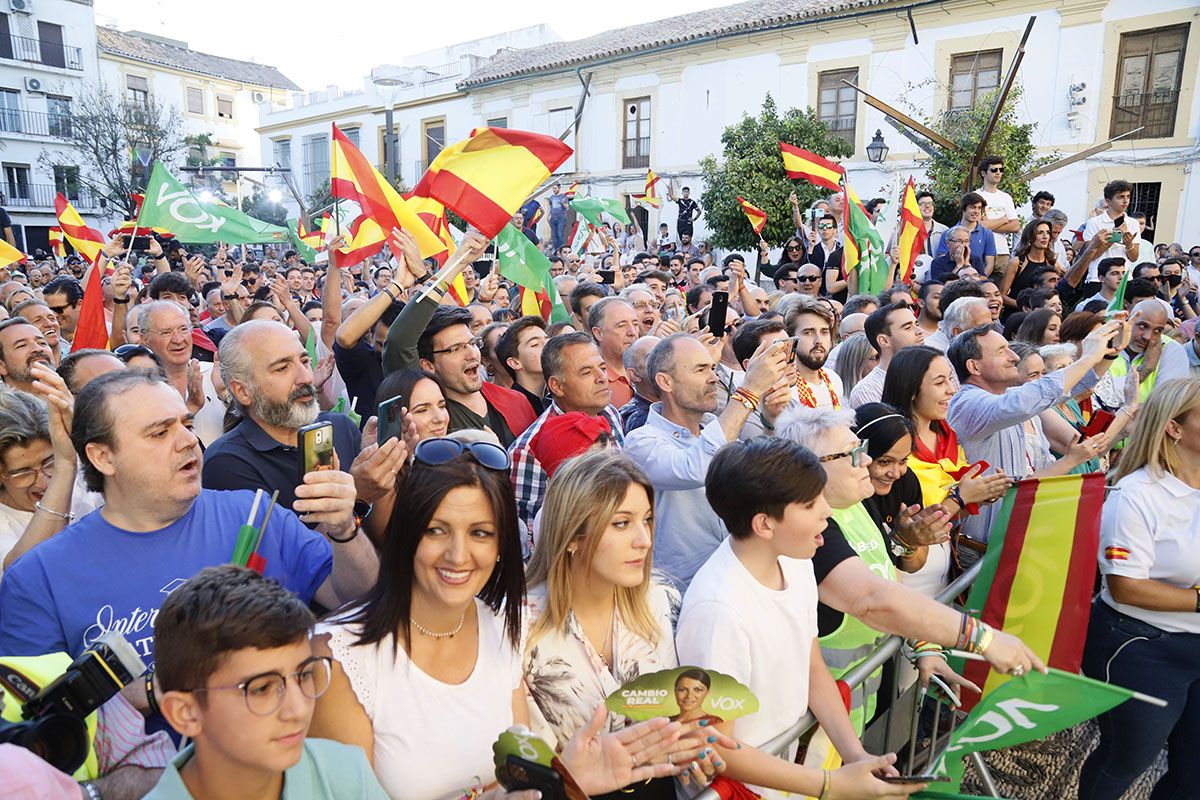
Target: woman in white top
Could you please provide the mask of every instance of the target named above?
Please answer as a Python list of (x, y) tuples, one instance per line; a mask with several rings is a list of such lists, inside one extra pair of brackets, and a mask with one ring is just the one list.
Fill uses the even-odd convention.
[[(310, 734), (363, 747), (383, 787), (392, 797), (421, 800), (464, 796), (493, 783), (493, 743), (507, 727), (529, 722), (521, 675), (521, 617), (525, 583), (508, 454), (496, 444), (435, 438), (417, 444), (413, 464), (399, 482), (376, 587), (357, 605), (342, 611), (320, 627), (336, 660), (331, 687), (318, 704)], [(616, 737), (596, 737), (594, 727), (584, 731), (573, 752), (562, 757), (586, 791), (601, 792), (672, 770), (668, 767), (636, 767), (659, 754), (645, 730)], [(616, 759), (596, 756), (614, 749), (623, 751)], [(650, 733), (672, 732), (659, 723)]]
[[(529, 625), (524, 670), (533, 729), (548, 742), (559, 747), (587, 723), (598, 703), (638, 676), (678, 666), (673, 639), (673, 623), (680, 602), (677, 591), (652, 579), (653, 487), (635, 463), (619, 451), (600, 448), (571, 459), (552, 475), (543, 506), (539, 538), (528, 568), (530, 588), (527, 604)], [(671, 781), (656, 781), (631, 787), (638, 797), (674, 797)], [(703, 782), (716, 771), (710, 751), (692, 765), (688, 780)], [(622, 718), (609, 714), (607, 728), (616, 732), (626, 725)]]
[(1158, 383), (1142, 407), (1137, 424), (1114, 473), (1115, 485), (1103, 505), (1098, 562), (1105, 584), (1092, 609), (1082, 669), (1087, 676), (1162, 698), (1168, 705), (1163, 708), (1136, 701), (1127, 702), (1098, 717), (1101, 743), (1082, 766), (1079, 798), (1120, 798), (1167, 747), (1169, 767), (1153, 791), (1153, 797), (1191, 797), (1200, 781), (1200, 760), (1194, 756), (1200, 741), (1200, 603), (1200, 503), (1200, 380), (1180, 379)]

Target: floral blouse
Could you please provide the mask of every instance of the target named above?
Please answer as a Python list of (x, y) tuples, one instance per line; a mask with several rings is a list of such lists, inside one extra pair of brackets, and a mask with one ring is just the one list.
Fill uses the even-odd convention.
[[(659, 642), (651, 643), (625, 626), (618, 615), (614, 615), (613, 644), (613, 668), (609, 668), (588, 640), (573, 614), (569, 615), (566, 633), (544, 633), (524, 653), (524, 675), (532, 730), (557, 749), (565, 745), (572, 735), (590, 720), (597, 706), (610, 694), (640, 675), (678, 666), (673, 633), (681, 598), (675, 588), (654, 581), (648, 590), (647, 599), (660, 631)], [(531, 627), (544, 608), (547, 588), (544, 584), (529, 589), (525, 607), (527, 625)], [(617, 731), (626, 725), (624, 718), (610, 713), (608, 730)]]

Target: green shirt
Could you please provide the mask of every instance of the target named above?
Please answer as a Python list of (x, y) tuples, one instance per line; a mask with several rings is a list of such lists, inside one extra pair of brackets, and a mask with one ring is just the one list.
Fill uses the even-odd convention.
[[(299, 762), (285, 771), (282, 796), (281, 800), (375, 800), (389, 800), (375, 777), (362, 749), (328, 740), (310, 738), (305, 741)], [(145, 800), (194, 800), (180, 775), (180, 770), (194, 755), (194, 745), (188, 745), (172, 760), (151, 792), (145, 796)]]

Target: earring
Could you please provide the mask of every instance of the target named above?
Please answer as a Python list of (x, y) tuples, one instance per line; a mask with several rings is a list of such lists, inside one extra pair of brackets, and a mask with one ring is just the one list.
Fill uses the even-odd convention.
[(569, 557), (573, 557), (576, 553), (575, 549), (571, 548), (573, 549), (568, 549), (567, 553)]
[(496, 561), (496, 563), (500, 563), (501, 559), (501, 557), (502, 556), (498, 555)]

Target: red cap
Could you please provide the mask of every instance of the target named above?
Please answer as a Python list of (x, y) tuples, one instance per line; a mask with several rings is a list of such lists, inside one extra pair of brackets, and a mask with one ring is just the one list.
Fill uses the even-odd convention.
[(536, 435), (530, 440), (529, 448), (541, 464), (549, 478), (562, 462), (585, 452), (593, 446), (602, 435), (612, 435), (611, 427), (603, 416), (593, 417), (581, 412), (569, 412), (547, 420)]

